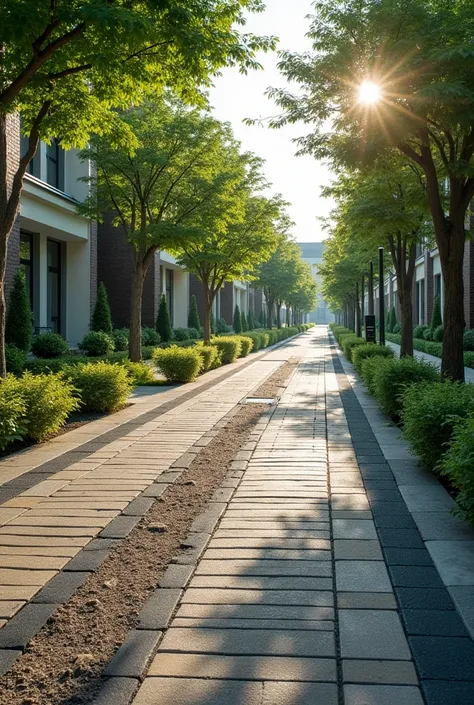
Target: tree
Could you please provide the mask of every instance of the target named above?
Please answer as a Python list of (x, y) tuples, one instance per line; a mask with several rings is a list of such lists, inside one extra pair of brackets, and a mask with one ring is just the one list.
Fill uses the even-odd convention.
[[(238, 65), (243, 71), (259, 66), (254, 58), (256, 50), (274, 47), (274, 39), (240, 34), (234, 27), (244, 24), (244, 11), (260, 11), (260, 0), (191, 0), (147, 3), (140, 0), (10, 0), (0, 5), (2, 45), (0, 64), (0, 374), (6, 375), (4, 348), (5, 316), (4, 280), (9, 237), (17, 216), (24, 175), (41, 139), (60, 139), (64, 147), (85, 147), (92, 134), (108, 133), (113, 141), (134, 144), (133, 135), (121, 122), (115, 109), (141, 102), (146, 95), (159, 95), (165, 85), (187, 99), (202, 100), (201, 90), (224, 65)], [(7, 135), (11, 115), (20, 112), (27, 146), (10, 180)]]
[(431, 329), (431, 333), (434, 334), (435, 330), (443, 324), (441, 313), (441, 303), (439, 295), (436, 295), (434, 299), (432, 315), (430, 327)]
[(92, 319), (91, 330), (96, 331), (101, 331), (111, 335), (113, 330), (112, 320), (111, 315), (107, 292), (104, 284), (101, 282), (97, 291), (97, 298)]
[(33, 315), (31, 309), (30, 301), (26, 287), (25, 275), (22, 270), (18, 270), (15, 275), (14, 282), (10, 295), (5, 332), (6, 342), (14, 345), (21, 350), (26, 352), (30, 351), (33, 329)]
[[(341, 0), (329, 4), (322, 0), (317, 0), (310, 33), (314, 49), (313, 54), (297, 55), (285, 52), (281, 61), (282, 72), (304, 88), (300, 92), (271, 91), (285, 111), (273, 124), (300, 120), (315, 125), (315, 130), (300, 141), (301, 148), (335, 164), (360, 163), (394, 148), (422, 171), (426, 180), (428, 201), (441, 263), (444, 285), (444, 340), (442, 356), (442, 374), (456, 380), (464, 380), (463, 343), (464, 311), (462, 270), (466, 230), (466, 214), (474, 192), (474, 94), (472, 87), (474, 56), (472, 49), (472, 6), (462, 0), (454, 0), (450, 3), (413, 0), (409, 3), (390, 0), (363, 0), (355, 5)], [(380, 87), (381, 99), (370, 105), (359, 102), (359, 87), (368, 79)]]
[(242, 331), (242, 319), (240, 310), (238, 305), (236, 305), (234, 309), (233, 318), (233, 322), (232, 326), (234, 331), (236, 334), (240, 334)]
[(219, 169), (222, 162), (222, 153), (231, 137), (230, 128), (213, 119), (208, 113), (186, 107), (170, 95), (124, 113), (122, 119), (137, 137), (139, 144), (132, 153), (127, 147), (117, 147), (108, 137), (96, 138), (84, 155), (96, 164), (97, 178), (91, 180), (91, 194), (79, 210), (100, 220), (104, 213), (114, 212), (113, 224), (123, 228), (129, 242), (133, 260), (132, 282), (130, 296), (130, 325), (129, 356), (132, 361), (141, 360), (141, 313), (144, 281), (149, 267), (157, 250), (192, 234), (190, 226), (200, 209), (206, 207), (214, 192), (222, 189), (227, 175)]
[(201, 330), (201, 326), (198, 309), (197, 302), (195, 295), (192, 295), (190, 304), (190, 308), (188, 314), (188, 328), (194, 328), (199, 331)]
[(388, 314), (386, 329), (387, 329), (387, 332), (392, 333), (394, 332), (394, 328), (397, 322), (396, 318), (396, 314), (395, 307), (394, 308), (393, 305)]
[(156, 324), (156, 329), (160, 336), (162, 342), (170, 342), (173, 337), (173, 331), (168, 306), (166, 297), (163, 293), (161, 297), (160, 302)]
[(246, 314), (243, 310), (241, 313), (241, 324), (242, 332), (246, 332), (249, 330), (248, 327)]

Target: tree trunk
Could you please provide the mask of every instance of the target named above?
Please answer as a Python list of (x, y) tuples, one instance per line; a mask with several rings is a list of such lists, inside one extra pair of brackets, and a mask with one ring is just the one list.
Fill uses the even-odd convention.
[(282, 304), (281, 303), (277, 303), (276, 306), (276, 320), (277, 328), (280, 329), (281, 327), (281, 308)]
[(397, 295), (399, 300), (401, 313), (401, 336), (400, 357), (408, 356), (413, 357), (413, 321), (412, 298), (413, 281), (415, 273), (416, 249), (416, 245), (413, 241), (408, 247), (406, 238), (402, 238), (399, 232), (396, 245), (393, 238), (388, 239), (391, 256), (397, 279)]
[(463, 219), (459, 220), (457, 226), (453, 226), (449, 235), (449, 255), (446, 256), (446, 247), (439, 248), (444, 282), (444, 309), (443, 322), (444, 328), (441, 373), (443, 377), (458, 381), (464, 381), (463, 336), (465, 323), (464, 314), (464, 298), (463, 265), (465, 234)]
[(204, 287), (204, 333), (203, 331), (204, 342), (207, 346), (210, 342), (211, 336), (211, 315), (213, 300), (213, 298), (210, 293), (206, 287)]
[(6, 377), (5, 342), (6, 304), (4, 291), (7, 253), (7, 249), (10, 230), (7, 225), (7, 214), (9, 195), (8, 173), (7, 136), (7, 118), (6, 114), (0, 114), (0, 373), (1, 377)]
[(405, 291), (403, 291), (399, 297), (401, 313), (401, 334), (400, 357), (408, 356), (413, 358), (413, 320), (412, 297), (412, 287), (407, 286)]
[(272, 300), (267, 300), (267, 329), (272, 329), (273, 325), (273, 317), (274, 301)]
[(132, 275), (130, 313), (129, 357), (132, 362), (139, 362), (142, 357), (142, 329), (141, 322), (143, 289), (146, 274), (146, 270), (141, 258), (137, 253)]

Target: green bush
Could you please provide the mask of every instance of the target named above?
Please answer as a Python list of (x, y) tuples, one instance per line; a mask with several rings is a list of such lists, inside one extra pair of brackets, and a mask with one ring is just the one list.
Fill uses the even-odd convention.
[(11, 442), (22, 440), (26, 434), (26, 403), (20, 392), (21, 382), (13, 376), (8, 376), (0, 383), (0, 447), (3, 451)]
[(248, 331), (251, 331), (256, 327), (252, 311), (250, 309), (247, 314), (247, 323)]
[(441, 324), (434, 330), (433, 335), (433, 341), (442, 343), (443, 339), (444, 331), (444, 326)]
[(268, 333), (268, 331), (264, 331), (260, 333), (262, 340), (262, 348), (265, 348), (269, 346), (270, 344), (270, 337)]
[(433, 332), (431, 329), (431, 327), (427, 327), (423, 334), (423, 336), (424, 340), (429, 341), (433, 341)]
[(113, 328), (109, 302), (107, 292), (104, 284), (101, 282), (97, 290), (97, 298), (92, 319), (91, 330), (97, 332), (103, 332), (109, 335), (112, 335)]
[(433, 306), (432, 316), (430, 324), (431, 331), (434, 337), (434, 333), (437, 328), (442, 325), (441, 305), (440, 296), (436, 295), (434, 299)]
[(25, 275), (22, 270), (18, 270), (15, 275), (13, 286), (9, 298), (5, 332), (5, 341), (15, 346), (21, 351), (28, 352), (31, 346), (33, 330), (33, 316), (26, 286)]
[(394, 354), (393, 350), (387, 346), (382, 346), (374, 344), (367, 344), (354, 347), (352, 351), (352, 361), (357, 371), (361, 374), (362, 370), (362, 364), (364, 360), (371, 357), (378, 356), (393, 358)]
[(270, 329), (266, 331), (269, 337), (269, 344), (270, 346), (276, 344), (278, 341), (278, 334), (276, 330), (274, 329)]
[(469, 329), (471, 330), (467, 330), (464, 332), (463, 341), (463, 349), (466, 351), (474, 351), (474, 329)]
[(395, 334), (400, 334), (401, 332), (401, 325), (400, 323), (396, 323), (393, 328), (393, 331), (391, 331)]
[(423, 383), (415, 385), (406, 390), (403, 397), (403, 408), (402, 412), (403, 432), (411, 447), (428, 469), (435, 470), (437, 465), (446, 449), (446, 445), (451, 439), (454, 427), (458, 419), (474, 414), (474, 385), (468, 384), (455, 383), (448, 380), (443, 382)]
[(26, 371), (19, 380), (19, 392), (26, 406), (26, 427), (28, 437), (36, 441), (42, 441), (49, 435), (58, 431), (64, 424), (70, 413), (79, 407), (78, 401), (74, 396), (74, 387), (60, 374), (43, 374), (35, 375)]
[(133, 362), (129, 360), (126, 360), (122, 363), (125, 368), (129, 376), (132, 386), (144, 386), (151, 385), (155, 382), (154, 371), (152, 367), (144, 362)]
[(115, 351), (125, 351), (128, 349), (129, 335), (129, 330), (124, 328), (125, 329), (114, 329), (111, 336), (114, 343)]
[(443, 356), (442, 355), (442, 343), (426, 341), (425, 343), (424, 350), (427, 354), (439, 357)]
[(196, 340), (197, 340), (201, 337), (202, 333), (201, 334), (201, 329), (197, 329), (193, 327), (189, 327), (186, 329), (188, 334), (189, 339)]
[(439, 380), (439, 371), (432, 365), (423, 361), (408, 357), (404, 357), (400, 359), (388, 359), (387, 363), (377, 369), (372, 382), (375, 397), (379, 403), (383, 411), (394, 419), (398, 419), (401, 413), (403, 402), (402, 398), (407, 387), (415, 383), (426, 381), (435, 382)]
[(205, 372), (211, 369), (214, 369), (222, 364), (220, 356), (220, 352), (216, 346), (214, 345), (197, 344), (196, 349), (201, 357), (202, 359), (202, 370)]
[(189, 340), (190, 338), (188, 331), (188, 329), (184, 328), (175, 328), (173, 332), (173, 336), (174, 340), (178, 341), (182, 341)]
[(149, 346), (157, 346), (160, 342), (160, 337), (157, 331), (153, 328), (147, 327), (142, 328), (142, 346), (148, 347)]
[(242, 332), (246, 332), (248, 331), (248, 327), (246, 315), (244, 311), (242, 311), (241, 314), (241, 324)]
[(25, 368), (27, 361), (27, 355), (25, 351), (16, 347), (16, 346), (8, 342), (5, 346), (5, 355), (7, 372), (17, 375), (21, 374)]
[(132, 387), (129, 374), (125, 365), (102, 361), (68, 367), (65, 373), (76, 389), (81, 402), (81, 406), (86, 410), (104, 412), (114, 411), (124, 406)]
[(352, 359), (352, 353), (353, 349), (357, 346), (361, 346), (366, 345), (366, 341), (362, 338), (355, 335), (351, 336), (344, 337), (342, 345), (344, 354), (350, 362)]
[(187, 323), (189, 328), (193, 328), (199, 330), (201, 329), (201, 325), (197, 303), (195, 295), (192, 295), (190, 302), (190, 306), (188, 314), (188, 319)]
[(369, 357), (363, 360), (361, 366), (361, 375), (370, 393), (374, 396), (375, 390), (374, 385), (375, 375), (378, 370), (384, 363), (388, 362), (390, 358), (379, 356), (375, 356), (373, 357)]
[(261, 349), (263, 346), (264, 341), (262, 333), (255, 331), (249, 331), (246, 336), (246, 337), (250, 338), (253, 342), (253, 351), (257, 351)]
[(167, 302), (165, 295), (161, 295), (160, 302), (156, 325), (156, 329), (160, 337), (160, 340), (164, 342), (170, 342), (173, 337), (173, 332)]
[(221, 354), (222, 364), (228, 364), (233, 362), (240, 356), (241, 350), (241, 342), (239, 336), (222, 336), (211, 339), (211, 344), (217, 347)]
[(474, 351), (471, 352), (467, 351), (468, 352), (464, 352), (464, 366), (469, 368), (473, 368), (474, 370)]
[(236, 334), (240, 334), (242, 331), (242, 320), (240, 310), (238, 305), (236, 305), (234, 310), (233, 319), (233, 329)]
[(227, 334), (233, 332), (233, 330), (232, 326), (228, 325), (224, 318), (219, 318), (217, 322), (216, 323), (216, 333), (220, 335), (225, 334)]
[(109, 354), (114, 351), (114, 343), (112, 337), (104, 332), (98, 331), (90, 331), (78, 345), (79, 349), (89, 356), (96, 357)]
[(415, 338), (424, 339), (424, 333), (428, 326), (421, 324), (418, 325), (413, 328), (413, 337)]
[(155, 348), (152, 359), (158, 370), (165, 376), (167, 380), (174, 382), (191, 382), (195, 380), (199, 374), (203, 366), (203, 359), (199, 351), (197, 346), (186, 348), (174, 346), (165, 349)]
[(253, 347), (253, 341), (251, 337), (247, 335), (245, 336), (239, 336), (241, 347), (240, 357), (245, 357), (252, 351)]
[(437, 469), (440, 474), (447, 477), (451, 486), (457, 491), (456, 496), (456, 513), (474, 524), (474, 417), (467, 417), (457, 421), (454, 426), (450, 444), (441, 459)]
[(52, 358), (59, 357), (66, 354), (69, 349), (68, 344), (62, 336), (56, 333), (49, 332), (34, 336), (31, 348), (34, 355), (40, 358)]

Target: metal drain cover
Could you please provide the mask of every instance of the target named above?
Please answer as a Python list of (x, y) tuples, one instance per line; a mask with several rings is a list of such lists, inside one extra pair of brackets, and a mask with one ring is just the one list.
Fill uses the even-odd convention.
[(273, 398), (248, 397), (244, 399), (243, 404), (262, 404), (273, 405), (277, 403), (277, 399)]

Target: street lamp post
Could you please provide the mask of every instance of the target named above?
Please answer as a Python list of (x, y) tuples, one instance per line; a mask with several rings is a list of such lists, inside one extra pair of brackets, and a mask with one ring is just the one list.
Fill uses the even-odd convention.
[(384, 296), (384, 248), (380, 246), (378, 250), (379, 258), (379, 343), (381, 346), (385, 345), (385, 319)]

